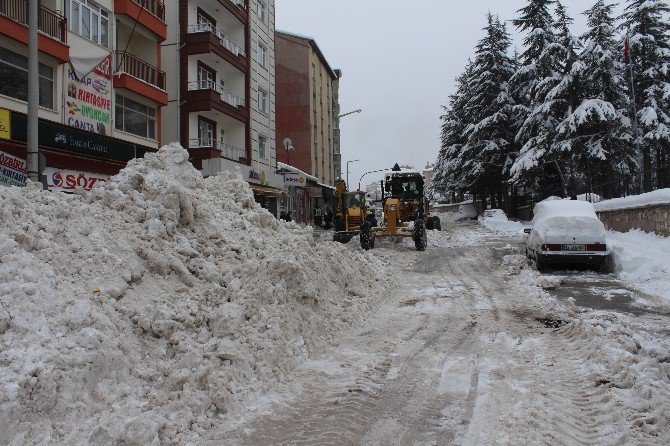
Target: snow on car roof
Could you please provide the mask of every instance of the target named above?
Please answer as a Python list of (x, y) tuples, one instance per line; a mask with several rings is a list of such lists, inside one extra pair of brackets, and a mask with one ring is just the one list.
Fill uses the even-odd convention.
[(539, 233), (546, 235), (567, 235), (571, 234), (594, 235), (604, 233), (604, 224), (598, 219), (592, 204), (588, 202), (576, 200), (551, 200), (541, 202), (536, 205), (534, 210), (533, 229)]

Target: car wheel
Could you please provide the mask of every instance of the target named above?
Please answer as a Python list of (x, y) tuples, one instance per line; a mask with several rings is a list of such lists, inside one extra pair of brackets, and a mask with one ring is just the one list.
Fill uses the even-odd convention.
[(546, 261), (542, 259), (543, 258), (539, 255), (536, 255), (536, 267), (539, 272), (544, 272), (546, 269)]
[(612, 273), (614, 268), (613, 259), (612, 254), (609, 254), (606, 258), (604, 262), (600, 265), (599, 272), (604, 274), (608, 274)]

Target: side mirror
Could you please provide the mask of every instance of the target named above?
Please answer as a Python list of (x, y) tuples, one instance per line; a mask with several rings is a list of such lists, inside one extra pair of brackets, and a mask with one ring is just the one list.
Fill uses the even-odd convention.
[(524, 228), (523, 231), (526, 234), (530, 234), (532, 232), (532, 228)]

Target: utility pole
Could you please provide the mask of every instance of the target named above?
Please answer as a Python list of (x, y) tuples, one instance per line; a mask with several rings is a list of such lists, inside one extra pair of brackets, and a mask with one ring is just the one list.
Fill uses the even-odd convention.
[(38, 168), (39, 162), (38, 133), (39, 80), (38, 67), (38, 4), (39, 0), (30, 0), (27, 2), (28, 12), (28, 25), (29, 30), (28, 49), (28, 92), (27, 135), (27, 170), (28, 178), (34, 182), (39, 182), (39, 177), (40, 173)]

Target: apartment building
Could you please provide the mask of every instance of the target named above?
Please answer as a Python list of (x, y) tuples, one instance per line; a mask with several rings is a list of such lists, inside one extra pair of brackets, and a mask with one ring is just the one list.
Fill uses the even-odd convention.
[(276, 173), (274, 82), (274, 0), (176, 0), (167, 4), (168, 39), (163, 46), (163, 58), (168, 77), (169, 104), (163, 115), (163, 136), (166, 141), (178, 141), (189, 150), (192, 163), (208, 177), (221, 171), (239, 169), (254, 191), (258, 201), (267, 206), (274, 214), (278, 214), (278, 199), (282, 194), (283, 178)]
[[(165, 74), (161, 69), (161, 44), (167, 36), (163, 2), (159, 0), (41, 0), (39, 7), (39, 148), (44, 157), (46, 182), (51, 190), (72, 190), (75, 184), (86, 188), (118, 172), (131, 159), (157, 149), (160, 144), (161, 109), (168, 101), (165, 83)], [(4, 169), (0, 184), (20, 184), (25, 182), (28, 30), (27, 0), (2, 0), (0, 4), (0, 127), (0, 157), (15, 168), (15, 173)], [(13, 183), (6, 177), (14, 177)]]
[[(293, 183), (286, 183), (289, 190), (289, 211), (295, 214), (295, 210), (305, 202), (306, 220), (318, 225), (327, 207), (334, 208), (334, 187), (341, 171), (340, 159), (339, 100), (339, 81), (342, 71), (332, 69), (314, 39), (286, 32), (276, 31), (277, 84), (277, 157), (281, 163), (295, 167), (297, 171), (288, 173), (295, 176), (299, 172), (315, 177), (319, 183), (309, 187), (306, 182), (303, 191)], [(285, 147), (283, 143), (287, 138), (292, 142), (291, 147)]]

